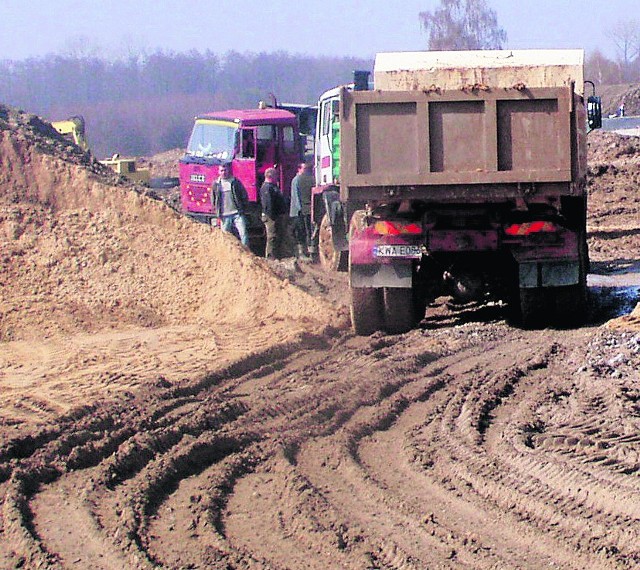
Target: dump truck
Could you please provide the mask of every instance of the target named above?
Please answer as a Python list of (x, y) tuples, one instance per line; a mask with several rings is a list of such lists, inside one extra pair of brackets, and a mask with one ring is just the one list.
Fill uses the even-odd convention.
[(277, 166), (280, 178), (279, 185), (285, 195), (289, 194), (292, 180), (296, 173), (297, 165), (303, 159), (304, 145), (299, 132), (299, 125), (297, 115), (285, 109), (270, 107), (263, 104), (254, 109), (235, 109), (207, 113), (196, 116), (186, 151), (179, 161), (179, 173), (182, 209), (186, 215), (198, 221), (215, 225), (219, 223), (212, 202), (212, 186), (218, 175), (218, 169), (221, 164), (230, 165), (233, 176), (239, 179), (246, 188), (249, 200), (249, 207), (247, 213), (248, 228), (253, 249), (259, 252), (263, 248), (264, 227), (260, 217), (261, 210), (259, 192), (267, 168)]
[(587, 185), (586, 137), (589, 124), (597, 126), (601, 107), (597, 96), (584, 97), (583, 50), (489, 50), (485, 51), (382, 53), (375, 58), (373, 89), (369, 89), (366, 77), (323, 94), (318, 105), (313, 217), (320, 226), (320, 260), (331, 269), (347, 268), (349, 275), (352, 326), (357, 334), (366, 335), (380, 329), (393, 333), (406, 332), (424, 318), (427, 304), (444, 294), (461, 303), (491, 299), (503, 300), (524, 326), (577, 323), (584, 317), (587, 303), (587, 274), (589, 263), (586, 237)]

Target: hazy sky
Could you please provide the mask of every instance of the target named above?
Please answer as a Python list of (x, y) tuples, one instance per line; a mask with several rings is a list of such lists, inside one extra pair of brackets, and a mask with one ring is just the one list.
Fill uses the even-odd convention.
[[(425, 49), (427, 38), (420, 28), (418, 12), (438, 8), (439, 0), (261, 0), (203, 0), (197, 1), (159, 0), (0, 0), (0, 60), (16, 60), (56, 53), (100, 53), (108, 57), (124, 55), (129, 52), (209, 50), (221, 55), (232, 49), (242, 52), (283, 51), (295, 54), (371, 57), (378, 51), (408, 51)], [(638, 0), (530, 0), (487, 0), (487, 4), (497, 12), (499, 25), (508, 33), (507, 48), (585, 48), (588, 52), (599, 47), (610, 59), (616, 56), (615, 48), (606, 33), (626, 15), (637, 18)]]

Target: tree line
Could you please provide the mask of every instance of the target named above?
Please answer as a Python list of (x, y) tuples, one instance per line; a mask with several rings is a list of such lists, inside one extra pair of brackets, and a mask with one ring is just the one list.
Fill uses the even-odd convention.
[(221, 56), (211, 52), (176, 53), (159, 51), (154, 53), (110, 61), (97, 56), (55, 55), (18, 61), (0, 61), (0, 102), (34, 113), (50, 121), (61, 120), (78, 114), (85, 118), (87, 135), (92, 152), (101, 159), (112, 154), (146, 156), (186, 145), (194, 116), (199, 113), (230, 108), (254, 108), (261, 99), (270, 103), (273, 95), (282, 103), (315, 104), (322, 92), (337, 85), (350, 82), (355, 69), (372, 69), (374, 61), (360, 58), (317, 57), (293, 55), (284, 52), (266, 53), (242, 53), (231, 51)]

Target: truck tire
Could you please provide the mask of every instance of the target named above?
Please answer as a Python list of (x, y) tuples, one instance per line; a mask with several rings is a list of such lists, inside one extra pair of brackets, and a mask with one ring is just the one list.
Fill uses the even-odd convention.
[(350, 311), (353, 330), (358, 335), (367, 336), (378, 330), (382, 329), (384, 324), (383, 315), (382, 290), (379, 288), (365, 288), (351, 287), (351, 307)]
[(328, 271), (346, 271), (348, 263), (348, 251), (337, 251), (334, 247), (332, 235), (332, 230), (329, 218), (325, 213), (321, 221), (318, 238), (318, 253), (321, 266)]
[(415, 326), (417, 319), (417, 308), (414, 300), (413, 289), (409, 288), (384, 288), (384, 312), (385, 330), (392, 334), (398, 334), (406, 332)]

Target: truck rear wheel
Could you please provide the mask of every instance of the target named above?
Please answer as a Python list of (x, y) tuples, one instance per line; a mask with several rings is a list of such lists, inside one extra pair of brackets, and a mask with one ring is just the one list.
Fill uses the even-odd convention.
[(347, 271), (348, 251), (337, 251), (334, 247), (332, 235), (332, 230), (329, 218), (325, 213), (321, 221), (318, 238), (318, 253), (320, 262), (323, 268), (330, 271)]
[(385, 328), (389, 333), (398, 334), (409, 331), (417, 322), (417, 308), (414, 299), (413, 289), (407, 288), (384, 288), (384, 312)]
[(352, 324), (354, 331), (357, 335), (367, 336), (378, 330), (383, 329), (383, 313), (382, 290), (379, 288), (367, 288), (351, 287), (351, 307), (350, 311)]

